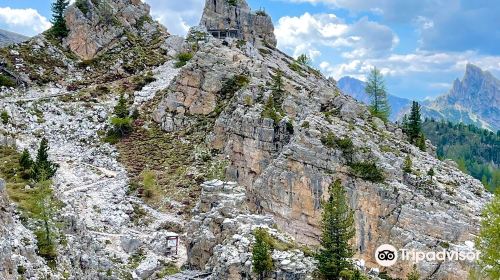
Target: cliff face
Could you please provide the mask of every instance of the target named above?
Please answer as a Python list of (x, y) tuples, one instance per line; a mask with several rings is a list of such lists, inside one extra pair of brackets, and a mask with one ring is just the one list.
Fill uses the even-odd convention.
[(277, 43), (274, 33), (274, 27), (271, 19), (264, 11), (252, 12), (245, 0), (240, 0), (231, 2), (226, 0), (206, 0), (206, 2), (200, 25), (204, 26), (209, 30), (223, 30), (234, 29), (239, 30), (243, 39), (246, 40), (255, 45), (259, 45), (268, 44), (275, 47)]
[[(356, 210), (356, 239), (357, 257), (365, 260), (368, 266), (377, 267), (374, 258), (375, 249), (381, 244), (390, 243), (399, 248), (429, 251), (447, 248), (467, 252), (472, 250), (470, 245), (478, 231), (481, 207), (490, 198), (481, 183), (460, 172), (453, 163), (440, 161), (405, 141), (401, 130), (390, 123), (386, 124), (371, 116), (367, 108), (349, 97), (341, 94), (334, 84), (306, 67), (297, 72), (290, 69), (291, 58), (271, 47), (257, 51), (250, 45), (243, 46), (236, 44), (224, 46), (221, 41), (213, 39), (202, 45), (192, 60), (181, 71), (167, 90), (154, 117), (166, 131), (182, 130), (202, 120), (211, 119), (215, 124), (207, 138), (212, 148), (222, 153), (230, 162), (227, 172), (228, 179), (236, 181), (247, 188), (251, 209), (260, 213), (271, 214), (281, 229), (305, 244), (316, 245), (319, 239), (320, 200), (325, 198), (328, 185), (338, 177), (348, 190), (352, 208)], [(420, 262), (418, 266), (423, 276), (435, 279), (465, 279), (470, 262)], [(266, 102), (272, 95), (273, 80), (279, 70), (282, 74), (284, 87), (283, 101), (275, 109), (283, 114), (279, 121), (265, 116)], [(370, 174), (359, 174), (351, 167), (350, 162), (373, 162), (386, 175), (383, 182), (375, 183), (365, 178)], [(353, 141), (353, 152), (347, 152), (337, 147), (329, 148), (320, 140), (330, 133), (339, 139), (347, 138)], [(250, 82), (229, 96), (224, 89), (228, 82), (234, 79), (235, 75), (244, 75)], [(400, 262), (388, 270), (392, 276), (403, 277), (411, 268), (412, 262)], [(404, 159), (408, 154), (412, 157), (414, 174), (406, 175), (401, 171)], [(437, 175), (433, 178), (423, 175), (432, 167)]]
[(69, 33), (63, 42), (68, 48), (83, 60), (89, 60), (95, 58), (99, 52), (104, 52), (118, 42), (126, 32), (131, 32), (144, 38), (152, 37), (156, 32), (166, 32), (160, 25), (152, 20), (150, 16), (150, 6), (139, 0), (110, 0), (98, 1), (84, 0), (78, 2), (68, 8), (65, 14), (65, 18)]

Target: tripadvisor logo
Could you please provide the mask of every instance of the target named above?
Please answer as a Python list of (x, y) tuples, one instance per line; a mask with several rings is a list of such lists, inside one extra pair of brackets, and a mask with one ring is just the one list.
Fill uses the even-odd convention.
[(398, 260), (403, 261), (410, 261), (414, 263), (418, 263), (422, 261), (429, 261), (433, 262), (438, 261), (467, 261), (474, 262), (479, 259), (479, 252), (474, 250), (460, 251), (449, 250), (433, 251), (429, 251), (427, 252), (415, 250), (403, 249), (398, 250), (393, 246), (389, 244), (385, 244), (380, 246), (379, 246), (375, 252), (375, 261), (381, 266), (386, 267), (393, 266)]

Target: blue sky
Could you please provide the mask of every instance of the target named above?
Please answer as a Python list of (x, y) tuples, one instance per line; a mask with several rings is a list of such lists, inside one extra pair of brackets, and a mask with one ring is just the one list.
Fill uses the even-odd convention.
[[(470, 62), (492, 72), (495, 76), (500, 77), (500, 2), (496, 0), (294, 0), (248, 0), (249, 5), (254, 9), (264, 8), (272, 17), (275, 25), (279, 48), (294, 56), (305, 53), (312, 57), (314, 65), (327, 75), (337, 79), (347, 75), (362, 79), (373, 66), (380, 68), (385, 75), (389, 92), (395, 95), (412, 99), (422, 99), (439, 95), (448, 91), (454, 79), (462, 77), (466, 64)], [(0, 28), (28, 35), (35, 35), (50, 26), (50, 0), (0, 0)], [(205, 0), (185, 0), (181, 1), (161, 0), (146, 0), (151, 6), (153, 16), (166, 26), (172, 34), (184, 34), (189, 27), (198, 23)]]

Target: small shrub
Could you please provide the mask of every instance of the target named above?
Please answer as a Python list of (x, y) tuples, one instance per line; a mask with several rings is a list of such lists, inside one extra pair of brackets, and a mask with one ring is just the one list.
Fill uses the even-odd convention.
[(176, 56), (177, 62), (173, 65), (177, 68), (180, 68), (186, 65), (188, 61), (189, 61), (193, 58), (194, 54), (190, 52), (185, 52), (187, 53), (181, 53)]
[(220, 96), (225, 99), (227, 98), (231, 98), (234, 94), (242, 88), (248, 85), (250, 81), (247, 75), (236, 75), (231, 78), (225, 81), (219, 93)]
[(409, 155), (408, 154), (404, 161), (403, 166), (403, 172), (408, 174), (412, 173), (412, 164), (413, 164), (411, 159)]
[(5, 87), (14, 87), (16, 86), (16, 82), (7, 76), (0, 74), (0, 87), (4, 86)]
[(7, 111), (2, 111), (0, 114), (0, 118), (2, 122), (4, 125), (8, 124), (8, 123), (10, 119), (10, 117)]
[(228, 4), (231, 6), (236, 6), (238, 4), (238, 0), (225, 0), (227, 1), (227, 5)]
[(353, 171), (354, 175), (361, 178), (372, 182), (379, 183), (384, 181), (385, 177), (382, 171), (377, 167), (375, 163), (371, 162), (358, 162), (350, 165)]
[(176, 264), (168, 263), (167, 263), (163, 269), (159, 272), (158, 271), (158, 275), (157, 275), (159, 279), (163, 279), (164, 277), (176, 274), (180, 272), (179, 268), (174, 265)]
[(301, 126), (302, 128), (306, 128), (306, 129), (310, 128), (310, 123), (308, 121), (304, 121)]
[(260, 10), (256, 11), (256, 15), (261, 16), (268, 16), (268, 15), (264, 9), (258, 9)]
[(88, 4), (86, 0), (77, 0), (75, 3), (76, 7), (85, 15), (89, 12), (89, 8)]

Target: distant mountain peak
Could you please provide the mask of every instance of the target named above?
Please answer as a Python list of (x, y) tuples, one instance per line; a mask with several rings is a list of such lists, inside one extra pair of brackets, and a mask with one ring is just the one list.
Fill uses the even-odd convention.
[(8, 31), (0, 29), (0, 47), (4, 47), (9, 45), (19, 43), (25, 41), (29, 39), (29, 37), (23, 35)]

